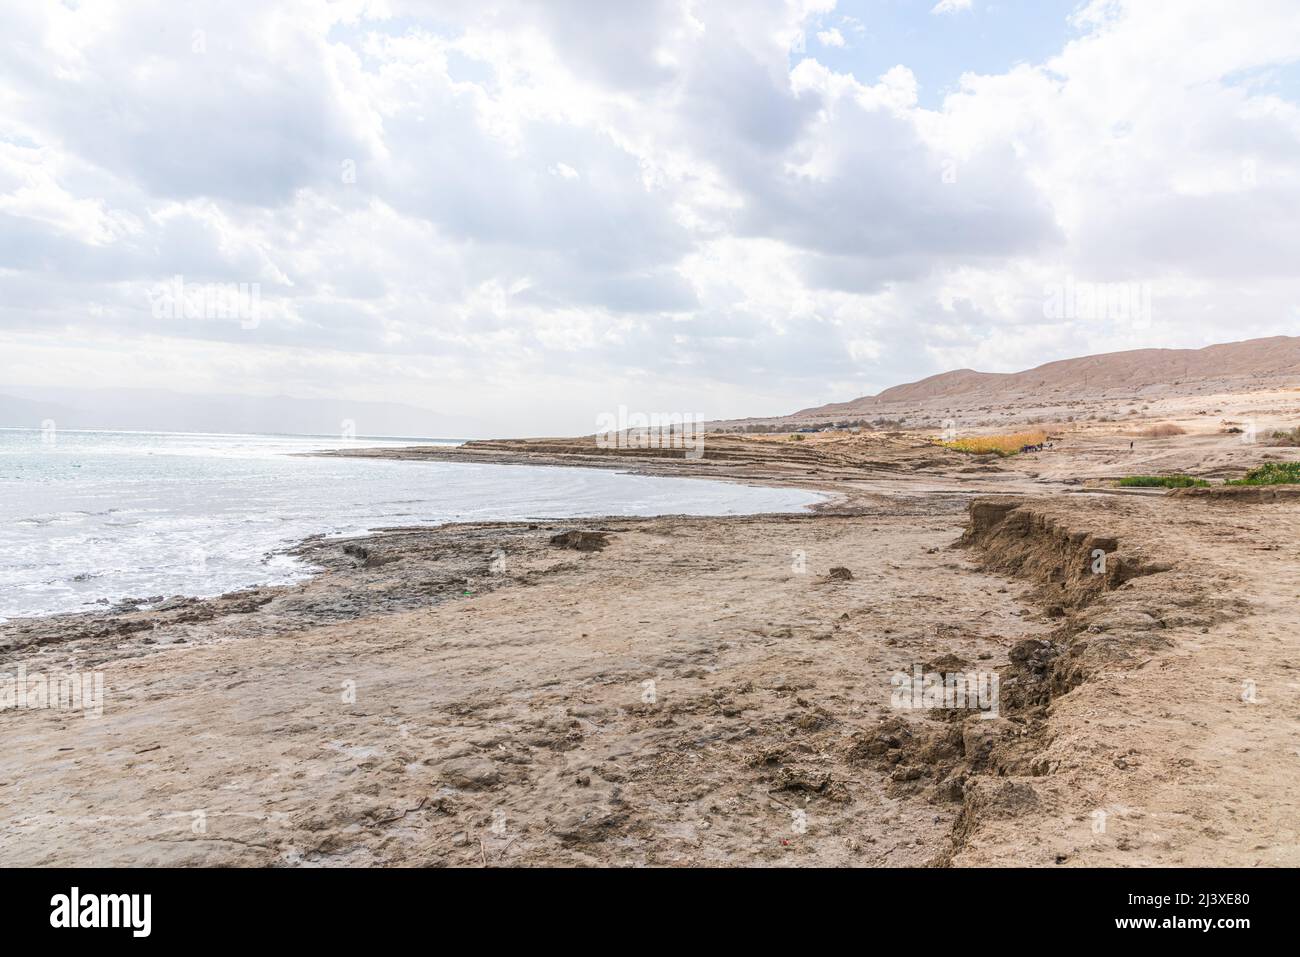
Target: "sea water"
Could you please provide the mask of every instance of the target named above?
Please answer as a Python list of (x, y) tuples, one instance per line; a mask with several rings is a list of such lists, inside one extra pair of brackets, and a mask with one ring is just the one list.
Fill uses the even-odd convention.
[(340, 448), (458, 443), (446, 440), (341, 439), (327, 437), (0, 429), (0, 619), (89, 610), (128, 598), (181, 595), (206, 597), (254, 585), (291, 583), (315, 570), (285, 550), (311, 535), (346, 536), (388, 526), (434, 525), (445, 522), (658, 514), (718, 515), (800, 511), (823, 497), (811, 491), (754, 487), (700, 479), (639, 476), (609, 470), (309, 456), (305, 453)]

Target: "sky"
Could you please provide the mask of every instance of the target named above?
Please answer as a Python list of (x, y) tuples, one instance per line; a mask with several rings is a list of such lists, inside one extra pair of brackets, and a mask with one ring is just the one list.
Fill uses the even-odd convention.
[(928, 0), (658, 0), (219, 2), (0, 3), (0, 390), (112, 387), (410, 404), (479, 423), (489, 435), (581, 434), (617, 408), (723, 417), (778, 414), (861, 395), (955, 367), (1010, 372), (1063, 357), (1152, 346), (1183, 347), (1300, 331), (1300, 4), (1290, 0)]

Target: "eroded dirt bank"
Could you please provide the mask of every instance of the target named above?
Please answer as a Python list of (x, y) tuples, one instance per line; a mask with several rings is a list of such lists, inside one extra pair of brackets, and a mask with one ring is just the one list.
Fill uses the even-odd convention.
[[(0, 625), (5, 670), (20, 663), (31, 673), (102, 672), (106, 683), (102, 718), (49, 709), (0, 711), (7, 747), (0, 755), (0, 863), (128, 864), (667, 865), (1296, 864), (1300, 764), (1295, 637), (1300, 507), (1295, 498), (1231, 504), (1190, 497), (1065, 494), (976, 497), (977, 491), (1047, 490), (1031, 476), (981, 465), (976, 473), (929, 472), (903, 455), (817, 477), (849, 493), (816, 515), (637, 519), (399, 529), (348, 542), (311, 541), (302, 547), (326, 572), (305, 584), (141, 609)], [(916, 670), (999, 673), (1000, 715), (893, 708), (891, 677)]]
[(1048, 634), (1012, 646), (1004, 673), (1001, 727), (987, 729), (984, 750), (962, 756), (981, 773), (965, 787), (962, 815), (953, 831), (954, 864), (1215, 865), (1295, 865), (1300, 859), (1295, 791), (1300, 771), (1295, 599), (1300, 596), (1300, 569), (1294, 560), (1300, 514), (1293, 498), (1210, 512), (1203, 497), (1163, 496), (1154, 498), (1096, 497), (1086, 501), (993, 499), (975, 503), (964, 541), (981, 557), (985, 568), (1000, 570), (1035, 584), (1034, 603), (1059, 624)]

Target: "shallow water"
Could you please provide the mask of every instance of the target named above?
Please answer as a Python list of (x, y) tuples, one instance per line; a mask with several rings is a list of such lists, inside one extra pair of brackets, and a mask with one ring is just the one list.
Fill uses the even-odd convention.
[(726, 514), (797, 511), (823, 498), (801, 490), (758, 488), (705, 480), (640, 476), (594, 469), (308, 457), (294, 454), (331, 448), (435, 443), (330, 437), (0, 430), (0, 618), (78, 611), (126, 598), (180, 595), (209, 596), (253, 585), (289, 583), (310, 574), (313, 568), (281, 551), (313, 534), (348, 536), (384, 526), (605, 515)]

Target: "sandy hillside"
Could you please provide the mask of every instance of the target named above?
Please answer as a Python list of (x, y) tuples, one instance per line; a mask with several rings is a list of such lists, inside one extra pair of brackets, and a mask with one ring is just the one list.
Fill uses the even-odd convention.
[(1300, 337), (1276, 337), (1215, 345), (1196, 350), (1145, 349), (1062, 360), (1022, 372), (1007, 374), (956, 370), (888, 389), (876, 395), (804, 409), (791, 415), (720, 421), (709, 426), (728, 432), (783, 430), (838, 424), (864, 425), (874, 429), (1002, 428), (1017, 424), (1124, 421), (1155, 410), (1208, 416), (1250, 412), (1253, 405), (1281, 396), (1283, 408), (1293, 410), (1300, 390)]
[(966, 403), (1012, 399), (1023, 401), (1060, 392), (1110, 395), (1120, 391), (1140, 391), (1155, 388), (1186, 392), (1208, 383), (1248, 381), (1266, 385), (1280, 379), (1300, 380), (1300, 337), (1279, 336), (1210, 346), (1200, 349), (1143, 349), (1054, 361), (1024, 372), (1005, 374), (957, 370), (885, 390), (877, 395), (796, 412), (797, 418), (867, 412), (907, 403), (929, 403), (940, 399)]

